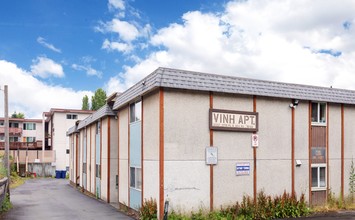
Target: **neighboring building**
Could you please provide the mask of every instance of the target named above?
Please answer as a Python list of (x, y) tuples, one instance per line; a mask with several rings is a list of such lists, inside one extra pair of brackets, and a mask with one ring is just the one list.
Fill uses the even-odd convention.
[(89, 116), (93, 111), (84, 110), (64, 109), (53, 108), (48, 112), (44, 112), (43, 115), (44, 124), (45, 124), (44, 130), (45, 150), (53, 150), (55, 153), (55, 163), (52, 165), (55, 166), (55, 170), (59, 170), (61, 171), (65, 170), (69, 171), (69, 141), (66, 133), (68, 129), (75, 125), (76, 121), (81, 120)]
[[(9, 118), (9, 128), (10, 148), (11, 150), (24, 149), (37, 149), (41, 150), (42, 148), (43, 129), (42, 124), (42, 119), (29, 119), (13, 118)], [(0, 117), (0, 149), (4, 150), (5, 134), (4, 123), (5, 119)]]
[[(266, 81), (163, 68), (158, 69), (117, 97), (111, 111), (116, 112), (116, 120), (106, 106), (102, 111), (107, 113), (94, 114), (68, 131), (72, 148), (71, 165), (76, 172), (70, 178), (70, 182), (78, 184), (92, 194), (101, 193), (101, 197), (113, 194), (112, 189), (116, 189), (117, 197), (108, 197), (107, 202), (118, 201), (121, 206), (126, 206), (137, 210), (145, 199), (153, 198), (157, 200), (160, 220), (163, 214), (164, 202), (170, 200), (170, 209), (188, 212), (202, 208), (217, 208), (240, 201), (244, 195), (256, 196), (258, 191), (263, 190), (266, 194), (275, 195), (281, 194), (285, 191), (299, 195), (304, 194), (311, 205), (324, 203), (329, 193), (346, 197), (349, 192), (348, 179), (352, 159), (355, 155), (355, 91)], [(92, 186), (98, 185), (93, 172), (101, 171), (99, 177), (101, 186), (99, 190)], [(115, 152), (117, 152), (118, 164), (114, 164)], [(117, 187), (113, 188), (112, 184), (117, 177)], [(96, 131), (100, 127), (100, 136)]]

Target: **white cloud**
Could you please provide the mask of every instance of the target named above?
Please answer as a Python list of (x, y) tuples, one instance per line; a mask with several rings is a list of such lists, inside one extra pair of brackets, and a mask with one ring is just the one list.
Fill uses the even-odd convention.
[(116, 18), (115, 18), (110, 21), (105, 23), (101, 23), (100, 26), (96, 27), (96, 30), (105, 33), (107, 32), (112, 33), (116, 33), (118, 34), (120, 39), (126, 42), (130, 42), (134, 40), (138, 37), (140, 36), (140, 34), (136, 26), (126, 21), (123, 21)]
[(46, 78), (51, 76), (58, 77), (64, 77), (64, 74), (63, 69), (61, 65), (48, 58), (44, 57), (37, 57), (36, 59), (32, 61), (33, 63), (31, 66), (31, 71), (33, 75), (38, 76), (42, 78)]
[(125, 10), (125, 2), (122, 0), (109, 0), (108, 3), (108, 5), (110, 9), (114, 9)]
[[(86, 93), (89, 97), (93, 94), (88, 91), (75, 91), (69, 88), (58, 86), (53, 86), (47, 85), (41, 81), (33, 77), (31, 73), (20, 68), (13, 63), (4, 60), (0, 60), (0, 71), (1, 85), (8, 85), (9, 95), (9, 114), (15, 111), (25, 113), (26, 118), (41, 118), (44, 111), (48, 111), (52, 108), (60, 108), (81, 109), (82, 98)], [(0, 108), (0, 115), (4, 115), (3, 108)], [(0, 106), (3, 106), (2, 99), (1, 97), (0, 102)], [(0, 97), (2, 96), (0, 92)]]
[[(251, 0), (247, 1), (232, 1), (226, 4), (224, 11), (219, 13), (204, 13), (197, 11), (185, 13), (182, 17), (183, 23), (174, 23), (158, 30), (151, 38), (150, 44), (155, 47), (157, 51), (152, 51), (146, 58), (131, 66), (126, 66), (123, 73), (120, 73), (121, 83), (126, 89), (160, 66), (231, 75), (261, 79), (324, 86), (331, 86), (341, 88), (355, 89), (355, 62), (355, 42), (353, 38), (355, 31), (353, 24), (355, 20), (355, 2), (351, 0), (344, 0), (340, 5), (338, 2), (318, 0), (313, 1), (301, 0), (297, 1), (289, 0), (282, 1), (274, 0)], [(340, 56), (316, 52), (323, 50), (340, 52)], [(112, 85), (116, 82), (112, 81)]]
[(102, 49), (106, 49), (108, 51), (112, 51), (116, 50), (120, 52), (126, 53), (132, 50), (133, 48), (131, 44), (116, 42), (112, 42), (107, 39), (105, 39), (102, 46)]
[(85, 71), (88, 76), (98, 76), (96, 77), (101, 78), (102, 76), (102, 72), (95, 69), (90, 66), (92, 65), (87, 65), (83, 66), (85, 65), (72, 64), (71, 68), (72, 67), (75, 70), (81, 71)]
[(37, 40), (38, 43), (47, 48), (55, 52), (60, 53), (61, 53), (61, 50), (55, 47), (53, 44), (47, 43), (45, 39), (41, 37), (38, 37)]

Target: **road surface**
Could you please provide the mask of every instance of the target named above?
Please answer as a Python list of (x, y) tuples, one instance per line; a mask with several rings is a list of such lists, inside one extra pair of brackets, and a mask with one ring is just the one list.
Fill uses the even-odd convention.
[(13, 207), (9, 212), (0, 216), (0, 219), (13, 220), (40, 220), (57, 219), (63, 220), (67, 219), (74, 220), (87, 220), (91, 219), (95, 220), (126, 219), (133, 219), (117, 211), (115, 208), (108, 204), (89, 197), (79, 192), (68, 184), (68, 180), (63, 179), (39, 178), (27, 180), (26, 183), (19, 187), (10, 191), (11, 195), (11, 200)]

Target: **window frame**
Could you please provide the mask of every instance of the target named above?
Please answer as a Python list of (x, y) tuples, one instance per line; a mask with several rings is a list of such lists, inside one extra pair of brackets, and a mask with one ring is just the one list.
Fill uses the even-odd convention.
[(130, 123), (133, 123), (141, 121), (142, 117), (142, 102), (140, 99), (129, 105), (129, 117)]
[[(312, 102), (311, 120), (311, 124), (317, 126), (326, 126), (327, 120), (327, 103), (325, 102)], [(317, 104), (317, 116), (316, 121), (313, 121), (313, 104)], [(321, 106), (324, 105), (324, 122), (321, 121)]]
[[(323, 191), (327, 189), (327, 167), (326, 163), (321, 163), (319, 164), (312, 164), (311, 167), (311, 174), (313, 174), (313, 169), (316, 168), (317, 170), (317, 186), (313, 186), (313, 175), (311, 175), (311, 191)], [(321, 186), (321, 174), (320, 169), (323, 168), (324, 168), (324, 186)]]
[[(130, 176), (130, 183), (129, 185), (131, 189), (134, 189), (140, 191), (142, 190), (142, 171), (141, 167), (131, 166), (130, 167), (130, 173), (129, 178)], [(134, 176), (132, 176), (132, 169), (134, 169)], [(132, 184), (132, 180), (134, 181), (134, 185)], [(139, 183), (140, 181), (140, 185)], [(140, 172), (137, 172), (138, 171)]]

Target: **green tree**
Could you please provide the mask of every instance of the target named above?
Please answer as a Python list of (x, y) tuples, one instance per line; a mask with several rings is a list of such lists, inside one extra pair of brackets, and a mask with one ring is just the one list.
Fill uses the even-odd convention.
[(94, 96), (92, 96), (91, 103), (91, 110), (97, 111), (98, 109), (105, 105), (107, 96), (106, 97), (106, 92), (102, 89), (100, 88), (96, 90)]
[(24, 113), (18, 112), (20, 113), (16, 113), (16, 110), (11, 116), (11, 118), (19, 118), (24, 119), (25, 117)]
[(82, 110), (89, 110), (89, 99), (87, 95), (85, 95), (82, 100)]
[(349, 189), (352, 201), (353, 202), (354, 202), (355, 186), (355, 168), (353, 159), (352, 159), (349, 175)]

